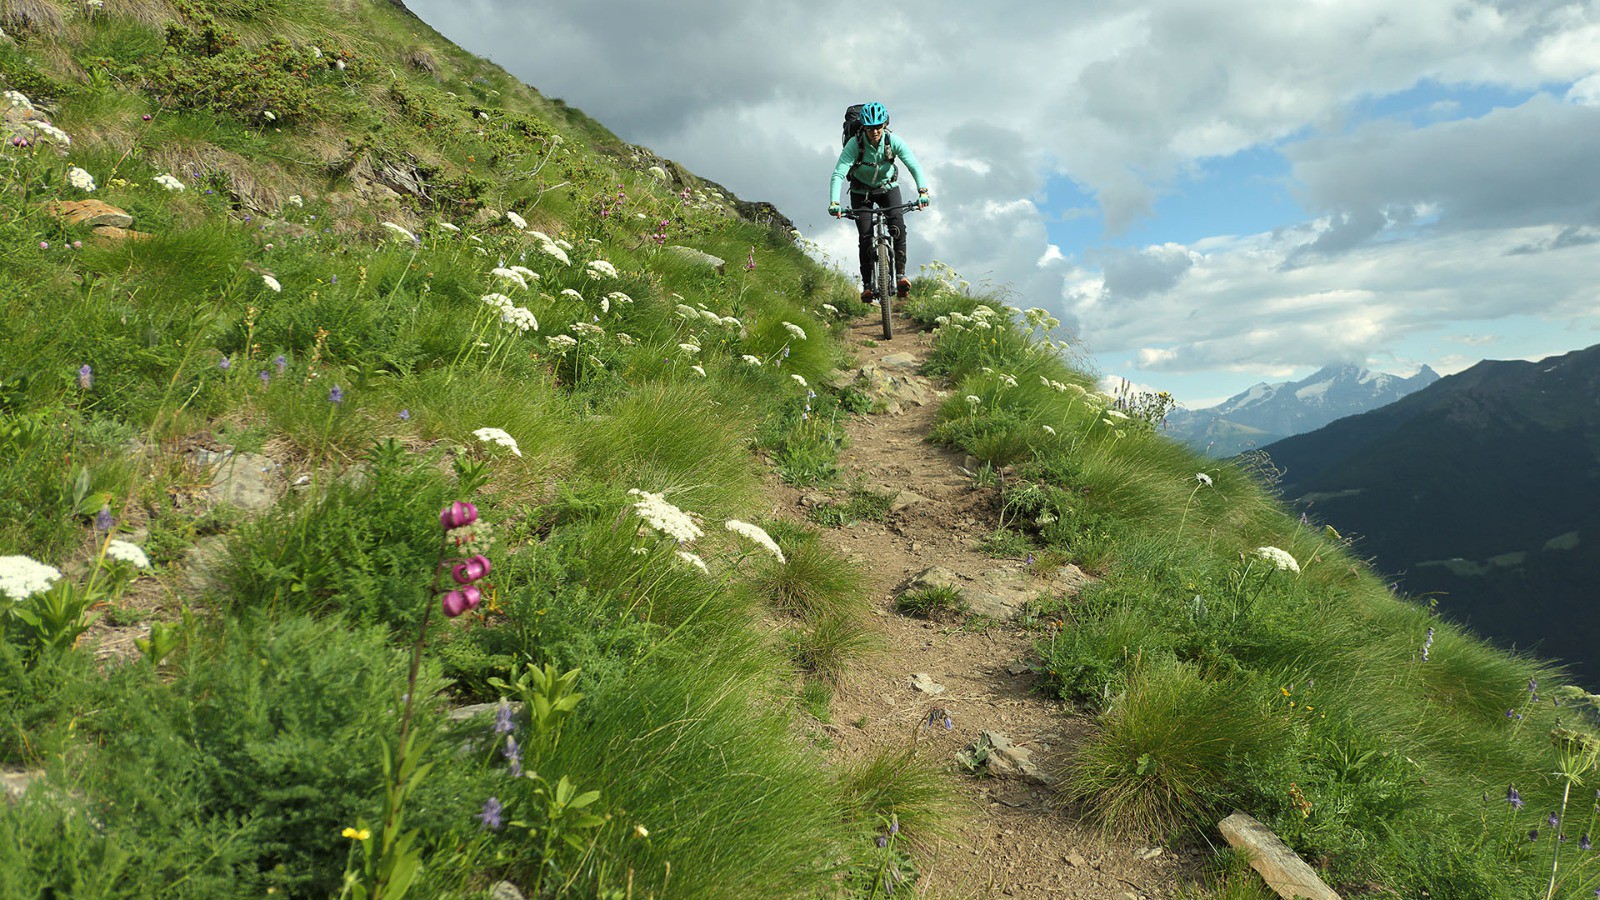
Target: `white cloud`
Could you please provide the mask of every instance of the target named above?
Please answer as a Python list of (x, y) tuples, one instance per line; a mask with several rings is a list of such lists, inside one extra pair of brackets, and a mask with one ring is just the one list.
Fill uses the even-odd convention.
[[(933, 182), (934, 206), (910, 217), (911, 266), (941, 258), (974, 282), (1008, 287), (1028, 305), (1049, 306), (1098, 353), (1126, 353), (1165, 373), (1209, 368), (1254, 374), (1390, 352), (1400, 341), (1443, 340), (1448, 322), (1493, 322), (1513, 312), (1563, 321), (1573, 337), (1593, 335), (1600, 302), (1600, 163), (1600, 0), (1318, 0), (1139, 0), (1135, 4), (1034, 0), (994, 8), (946, 0), (874, 12), (872, 29), (850, 28), (859, 7), (837, 0), (800, 4), (614, 2), (528, 5), (505, 0), (406, 0), (423, 19), (462, 44), (497, 61), (549, 96), (562, 97), (611, 128), (748, 198), (772, 201), (849, 272), (855, 269), (855, 228), (824, 215), (843, 106), (870, 98), (882, 101)], [(1302, 215), (1226, 234), (1198, 212), (1169, 231), (1164, 212), (1188, 177), (1241, 150), (1287, 158)], [(1107, 243), (1130, 244), (1128, 234), (1150, 235), (1140, 246), (1064, 243), (1051, 229), (1091, 214), (1104, 221)], [(1370, 122), (1375, 103), (1415, 92), (1418, 122), (1397, 116)], [(1053, 202), (1044, 186), (1071, 181), (1094, 209)], [(1509, 99), (1487, 113), (1472, 93), (1487, 88)]]

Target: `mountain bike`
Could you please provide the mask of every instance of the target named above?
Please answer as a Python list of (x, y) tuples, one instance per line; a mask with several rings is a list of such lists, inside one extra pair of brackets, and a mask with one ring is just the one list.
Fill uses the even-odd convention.
[(873, 235), (871, 244), (874, 256), (870, 288), (877, 297), (882, 317), (883, 338), (890, 341), (893, 335), (891, 319), (892, 305), (896, 287), (894, 275), (893, 237), (888, 226), (887, 213), (899, 210), (911, 211), (922, 208), (916, 200), (889, 207), (867, 207), (841, 209), (840, 214), (842, 218), (857, 219), (863, 215), (869, 216)]

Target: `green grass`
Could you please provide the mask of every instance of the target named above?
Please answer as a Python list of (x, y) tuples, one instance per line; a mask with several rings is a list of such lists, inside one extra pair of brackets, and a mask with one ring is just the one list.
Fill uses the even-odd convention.
[[(165, 39), (166, 5), (128, 0), (91, 15), (60, 16), (0, 47), (7, 85), (52, 99), (80, 164), (149, 238), (111, 242), (51, 218), (44, 203), (84, 196), (65, 184), (66, 160), (47, 152), (0, 155), (0, 557), (24, 554), (63, 570), (61, 593), (85, 590), (101, 507), (156, 563), (129, 588), (160, 599), (148, 623), (187, 629), (162, 668), (36, 641), (40, 628), (0, 608), (0, 761), (48, 770), (48, 784), (0, 812), (0, 866), (25, 894), (180, 897), (331, 894), (350, 850), (340, 830), (376, 815), (385, 786), (378, 748), (395, 735), (413, 630), (431, 607), (418, 701), (433, 767), (405, 807), (425, 864), (416, 896), (471, 896), (504, 877), (544, 896), (869, 896), (889, 864), (914, 878), (918, 843), (949, 818), (937, 760), (895, 750), (842, 773), (828, 769), (793, 718), (826, 719), (834, 684), (870, 651), (865, 574), (803, 523), (770, 520), (762, 464), (793, 485), (837, 485), (847, 418), (869, 408), (865, 394), (828, 387), (848, 319), (868, 314), (846, 278), (813, 262), (782, 230), (745, 221), (653, 179), (603, 125), (443, 41), (387, 4), (331, 5), (320, 0), (207, 0)], [(1505, 653), (1390, 592), (1339, 537), (1292, 520), (1249, 464), (1203, 460), (1156, 431), (1161, 398), (1098, 396), (1073, 347), (1047, 339), (1048, 321), (931, 265), (906, 311), (937, 334), (927, 371), (953, 380), (934, 438), (977, 459), (980, 483), (997, 489), (1004, 522), (987, 546), (1047, 569), (1074, 562), (1096, 577), (1039, 639), (1045, 689), (1096, 719), (1063, 788), (1106, 828), (1192, 839), (1233, 807), (1248, 808), (1339, 884), (1485, 900), (1532, 896), (1549, 877), (1549, 858), (1524, 836), (1562, 797), (1549, 731), (1578, 713), (1552, 704), (1564, 676), (1539, 660)], [(503, 734), (438, 721), (438, 706), (495, 699), (528, 663), (573, 672), (582, 698), (557, 728), (514, 725), (528, 777), (512, 777)], [(474, 501), (492, 565), (480, 609), (453, 621), (438, 614), (439, 507)], [(188, 453), (221, 445), (268, 454), (284, 468), (280, 502), (256, 515), (213, 504)], [(554, 841), (539, 789), (562, 779), (597, 795), (598, 824), (557, 819), (574, 841)], [(817, 526), (883, 520), (893, 498), (857, 482), (812, 514)], [(704, 532), (681, 545), (644, 524), (630, 489), (663, 494)], [(723, 530), (728, 518), (762, 522), (785, 552), (781, 563)], [(665, 218), (668, 239), (726, 259), (723, 275), (663, 252), (651, 232)], [(482, 298), (496, 291), (534, 313), (539, 329), (509, 332)], [(913, 615), (960, 615), (960, 595), (934, 590), (899, 601)], [(385, 165), (419, 186), (389, 203), (359, 197)], [(1222, 855), (1206, 897), (1251, 897), (1234, 859)], [(514, 211), (569, 247), (565, 264), (488, 207)], [(94, 583), (111, 623), (140, 620), (121, 583)], [(524, 290), (489, 272), (501, 261), (538, 274)], [(490, 796), (504, 805), (505, 827), (491, 831), (476, 818)], [(1300, 573), (1266, 569), (1264, 545), (1292, 554)], [(521, 455), (475, 437), (486, 426), (508, 432)], [(1513, 784), (1529, 805), (1515, 816), (1502, 798)], [(151, 180), (170, 172), (188, 188), (168, 193)], [(614, 264), (617, 277), (589, 275), (593, 260)]]

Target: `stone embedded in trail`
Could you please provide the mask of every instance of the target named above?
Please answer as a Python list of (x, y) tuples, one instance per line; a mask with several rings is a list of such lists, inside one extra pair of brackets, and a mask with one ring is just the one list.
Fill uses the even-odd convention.
[(1091, 579), (1074, 565), (1067, 565), (1046, 577), (1036, 577), (1022, 562), (1002, 562), (974, 577), (963, 576), (939, 566), (933, 566), (916, 575), (907, 586), (907, 592), (944, 587), (951, 587), (961, 591), (973, 613), (1000, 621), (1008, 621), (1020, 613), (1029, 602), (1041, 597), (1062, 597), (1074, 595)]
[(896, 354), (878, 364), (870, 363), (861, 367), (838, 386), (850, 386), (881, 402), (885, 413), (892, 415), (900, 415), (908, 405), (923, 406), (931, 402), (937, 393), (926, 377), (903, 371), (885, 371), (888, 359), (909, 354)]
[(894, 513), (900, 512), (913, 506), (929, 502), (928, 498), (922, 496), (910, 490), (900, 489), (890, 504), (889, 512)]
[(132, 225), (133, 217), (125, 211), (99, 200), (88, 199), (73, 201), (55, 201), (47, 204), (47, 210), (54, 216), (69, 225), (80, 225), (92, 227), (107, 226), (124, 229)]
[(1309, 900), (1341, 900), (1340, 895), (1326, 885), (1311, 867), (1307, 864), (1272, 831), (1247, 813), (1237, 811), (1219, 823), (1219, 829), (1230, 845), (1244, 850), (1252, 866), (1278, 895), (1286, 900), (1305, 898)]
[(907, 369), (914, 372), (920, 368), (921, 362), (914, 354), (907, 352), (898, 352), (881, 357), (877, 364), (884, 368), (899, 369)]
[(910, 677), (910, 684), (912, 688), (924, 694), (935, 695), (942, 693), (946, 690), (944, 686), (933, 681), (930, 675), (926, 673), (913, 673)]
[(980, 760), (989, 775), (999, 778), (1015, 777), (1042, 784), (1049, 783), (1031, 757), (1031, 751), (1015, 743), (1006, 735), (1000, 732), (982, 731), (978, 740), (965, 752), (973, 759)]

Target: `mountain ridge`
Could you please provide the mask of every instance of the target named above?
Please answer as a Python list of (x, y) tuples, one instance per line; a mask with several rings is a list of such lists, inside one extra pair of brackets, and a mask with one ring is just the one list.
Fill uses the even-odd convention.
[(1592, 649), (1600, 634), (1600, 620), (1584, 611), (1581, 586), (1600, 557), (1600, 412), (1592, 401), (1600, 387), (1599, 345), (1534, 362), (1486, 360), (1384, 407), (1275, 442), (1262, 450), (1282, 472), (1283, 497), (1309, 514), (1359, 538), (1361, 548), (1409, 593), (1438, 596), (1441, 608), (1474, 624), (1490, 637), (1521, 648), (1535, 646), (1590, 673), (1600, 672), (1600, 655)]
[(1221, 458), (1321, 427), (1331, 422), (1391, 403), (1439, 380), (1439, 375), (1427, 364), (1411, 377), (1378, 372), (1348, 363), (1322, 367), (1302, 380), (1272, 384), (1261, 382), (1214, 406), (1196, 410), (1179, 410), (1168, 416), (1168, 432), (1197, 450)]

